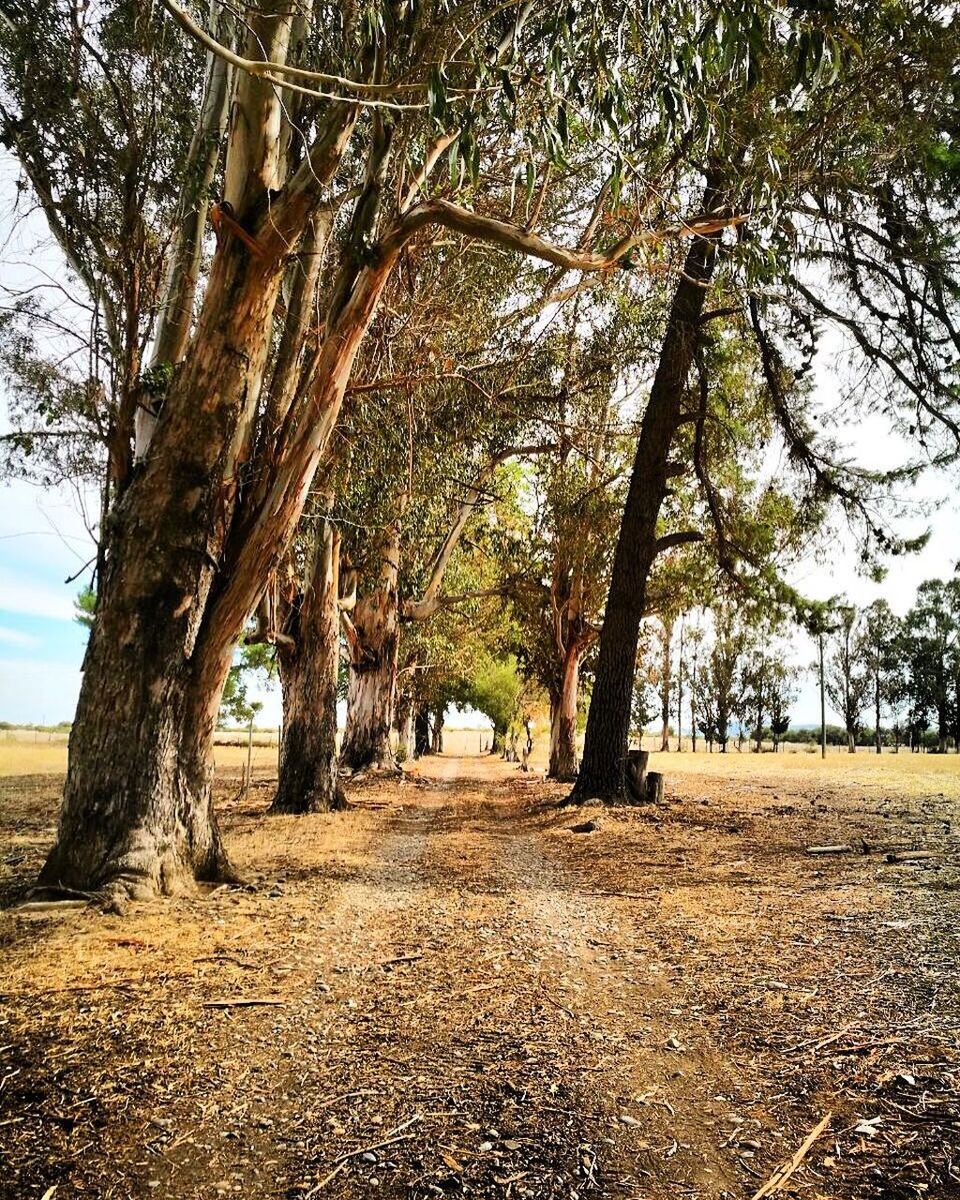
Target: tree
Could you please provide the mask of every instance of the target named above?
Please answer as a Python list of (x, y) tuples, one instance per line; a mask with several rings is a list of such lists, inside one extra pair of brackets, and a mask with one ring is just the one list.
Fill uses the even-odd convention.
[(920, 718), (932, 713), (936, 716), (938, 749), (943, 754), (947, 750), (954, 705), (957, 701), (956, 682), (956, 660), (960, 647), (960, 582), (956, 579), (946, 581), (935, 579), (922, 582), (918, 588), (915, 602), (904, 618), (903, 631), (911, 682), (913, 722), (919, 726)]
[(480, 664), (470, 679), (466, 681), (461, 693), (462, 702), (470, 705), (488, 717), (493, 725), (493, 739), (490, 753), (503, 753), (506, 748), (506, 737), (512, 723), (516, 720), (523, 691), (523, 682), (518, 671), (515, 657), (510, 656), (500, 659), (490, 658)]
[(688, 635), (689, 655), (690, 715), (692, 750), (696, 754), (698, 729), (697, 718), (697, 694), (699, 679), (700, 658), (704, 640), (704, 632), (701, 626), (697, 625), (691, 629)]
[(833, 649), (826, 662), (826, 694), (832, 706), (842, 717), (847, 738), (848, 750), (852, 755), (856, 750), (856, 739), (861, 727), (861, 719), (870, 691), (870, 679), (858, 651), (860, 619), (854, 606), (846, 605), (839, 609), (839, 625), (833, 639)]
[(565, 782), (575, 780), (578, 760), (577, 734), (582, 672), (595, 641), (610, 562), (610, 547), (619, 517), (624, 441), (615, 391), (619, 374), (636, 358), (637, 321), (610, 302), (614, 295), (602, 300), (578, 296), (566, 315), (543, 333), (535, 353), (526, 356), (514, 382), (522, 398), (534, 387), (540, 392), (542, 409), (535, 430), (544, 447), (521, 482), (526, 496), (517, 522), (518, 536), (504, 546), (506, 585), (520, 629), (519, 655), (525, 672), (547, 693), (550, 703), (550, 749), (547, 777)]
[(770, 725), (774, 751), (776, 754), (781, 740), (790, 727), (790, 717), (789, 708), (796, 698), (794, 687), (795, 672), (778, 656), (773, 659), (769, 676), (769, 693)]
[(764, 647), (755, 643), (748, 649), (742, 668), (742, 702), (745, 712), (749, 714), (750, 723), (749, 727), (755, 740), (755, 751), (761, 754), (766, 716), (772, 703), (772, 676), (773, 660)]
[[(101, 889), (117, 902), (232, 874), (211, 805), (212, 732), (235, 643), (285, 553), (340, 408), (356, 356), (399, 263), (441, 228), (565, 268), (604, 272), (658, 238), (646, 232), (618, 238), (609, 253), (592, 251), (595, 223), (580, 250), (557, 249), (526, 226), (456, 204), (488, 183), (492, 206), (513, 217), (499, 151), (528, 142), (534, 155), (576, 153), (571, 123), (592, 146), (601, 132), (625, 142), (619, 121), (634, 107), (624, 101), (619, 49), (646, 61), (649, 29), (608, 16), (482, 10), (465, 37), (454, 38), (444, 11), (376, 6), (332, 23), (257, 6), (249, 10), (239, 56), (215, 18), (206, 32), (172, 0), (164, 0), (165, 15), (142, 21), (119, 3), (84, 10), (83, 37), (73, 37), (75, 13), (65, 5), (30, 4), (2, 28), (5, 138), (25, 164), (52, 228), (66, 229), (60, 195), (45, 184), (52, 166), (69, 161), (81, 191), (90, 172), (83, 133), (66, 127), (62, 141), (42, 137), (52, 94), (71, 112), (68, 88), (40, 90), (46, 80), (95, 80), (99, 94), (86, 96), (87, 111), (98, 114), (116, 76), (150, 115), (158, 111), (141, 79), (152, 78), (148, 50), (159, 46), (164, 79), (179, 88), (191, 115), (171, 132), (171, 147), (149, 159), (151, 181), (172, 203), (178, 244), (186, 227), (202, 232), (206, 199), (196, 187), (209, 173), (224, 62), (233, 67), (217, 249), (204, 273), (176, 267), (158, 309), (180, 323), (167, 359), (128, 371), (110, 449), (116, 495), (101, 529), (98, 605), (74, 727), (58, 837), (41, 877), (48, 885)], [(291, 312), (278, 303), (282, 290), (326, 254), (322, 285)], [(99, 312), (111, 305), (89, 265), (88, 245), (69, 242), (64, 249)], [(119, 163), (130, 211), (141, 222), (154, 211)], [(125, 236), (122, 284), (136, 291), (136, 238)], [(198, 43), (210, 57), (203, 95), (183, 88), (182, 80), (197, 78)], [(645, 79), (647, 98), (678, 97), (680, 82)], [(444, 153), (451, 164), (445, 196), (427, 195)], [(712, 218), (664, 231), (674, 237), (716, 227)], [(200, 234), (174, 260), (198, 264)], [(612, 199), (634, 203), (617, 185), (601, 194), (598, 212)], [(113, 145), (130, 146), (133, 130), (116, 132)], [(175, 48), (171, 18), (190, 41)], [(158, 419), (133, 425), (140, 405)], [(137, 322), (123, 350), (143, 341)], [(187, 292), (203, 295), (195, 319)]]
[[(889, 378), (887, 411), (893, 423), (907, 425), (918, 404), (923, 412), (921, 438), (951, 460), (960, 448), (955, 396), (944, 383), (945, 362), (957, 341), (948, 288), (931, 304), (922, 301), (925, 262), (933, 261), (938, 280), (953, 279), (953, 268), (935, 211), (954, 202), (952, 182), (931, 148), (950, 136), (951, 118), (942, 102), (951, 89), (931, 82), (942, 77), (955, 29), (949, 21), (931, 13), (906, 21), (892, 15), (879, 26), (852, 9), (844, 12), (845, 32), (855, 37), (861, 52), (855, 57), (823, 47), (832, 79), (844, 79), (813, 146), (795, 138), (800, 127), (780, 117), (796, 102), (782, 89), (799, 84), (791, 55), (797, 44), (762, 46), (754, 76), (762, 80), (755, 94), (731, 81), (725, 96), (736, 136), (714, 147), (705, 171), (704, 208), (736, 207), (744, 189), (775, 197), (769, 224), (754, 218), (739, 235), (736, 254), (708, 238), (690, 248), (674, 299), (639, 435), (603, 625), (577, 797), (622, 798), (632, 670), (648, 578), (657, 550), (657, 519), (667, 487), (671, 446), (684, 421), (697, 418), (684, 409), (686, 381), (694, 362), (719, 251), (728, 288), (734, 288), (755, 340), (779, 432), (814, 499), (831, 500), (865, 528), (864, 554), (907, 548), (877, 518), (878, 493), (891, 480), (844, 462), (836, 447), (817, 440), (804, 410), (802, 389), (789, 390), (808, 367), (816, 320), (824, 317), (846, 332), (875, 372)], [(767, 319), (780, 301), (759, 302), (760, 287), (785, 296), (784, 340), (801, 348), (801, 364), (791, 366), (786, 350), (770, 334)], [(834, 266), (820, 273), (832, 285), (841, 274), (850, 311), (837, 306), (810, 278), (810, 262)], [(891, 328), (901, 340), (902, 352), (892, 356), (887, 348)], [(928, 336), (942, 346), (942, 356), (923, 353)], [(810, 43), (801, 36), (801, 86)], [(874, 135), (880, 117), (886, 133), (881, 154)], [(910, 460), (899, 470), (900, 477), (916, 475), (918, 464)], [(914, 87), (924, 94), (919, 109), (915, 103)], [(904, 102), (906, 80), (910, 80), (911, 102)]]
[[(340, 536), (325, 512), (316, 513), (316, 528), (302, 549), (299, 579), (292, 566), (282, 599), (278, 582), (272, 583), (257, 634), (275, 645), (284, 703), (278, 786), (270, 811), (303, 814), (344, 808), (345, 800), (337, 776), (336, 713), (340, 651)], [(277, 619), (269, 611), (272, 604), (280, 610), (279, 629), (270, 629)]]
[(837, 596), (829, 600), (808, 602), (799, 615), (800, 622), (817, 644), (817, 660), (812, 669), (816, 672), (819, 688), (821, 721), (820, 730), (821, 757), (825, 759), (827, 750), (826, 702), (826, 651), (825, 640), (827, 635), (835, 631), (837, 627), (835, 612), (841, 602)]
[(726, 752), (732, 722), (740, 707), (743, 693), (741, 663), (745, 648), (744, 635), (729, 609), (721, 608), (715, 615), (714, 637), (705, 661), (699, 673), (696, 695), (698, 718), (702, 732), (709, 742), (717, 741), (721, 754)]
[(874, 738), (876, 751), (879, 755), (882, 750), (882, 717), (885, 710), (893, 706), (896, 695), (896, 681), (902, 668), (896, 650), (900, 634), (900, 623), (885, 600), (875, 600), (864, 612), (861, 624), (859, 649), (869, 678), (874, 710)]

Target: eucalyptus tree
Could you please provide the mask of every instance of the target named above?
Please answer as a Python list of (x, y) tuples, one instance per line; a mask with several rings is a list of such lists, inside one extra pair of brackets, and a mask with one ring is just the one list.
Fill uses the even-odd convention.
[[(145, 9), (118, 3), (102, 6), (96, 18), (66, 5), (28, 2), (0, 17), (0, 142), (20, 167), (14, 221), (28, 242), (28, 258), (0, 282), (0, 356), (6, 381), (9, 432), (0, 437), (0, 472), (49, 485), (65, 484), (99, 493), (100, 509), (90, 531), (104, 543), (107, 514), (133, 479), (136, 417), (164, 375), (152, 372), (151, 341), (159, 348), (185, 336), (198, 272), (209, 185), (218, 160), (231, 68), (197, 46), (181, 47), (169, 24), (151, 22)], [(212, 26), (227, 37), (233, 20), (216, 2), (211, 6)], [(172, 180), (190, 180), (181, 191)], [(46, 227), (48, 243), (36, 230)]]
[(277, 813), (306, 813), (336, 810), (346, 805), (337, 770), (337, 704), (340, 657), (340, 626), (342, 610), (349, 607), (350, 596), (342, 594), (340, 562), (341, 536), (328, 514), (329, 497), (325, 497), (305, 519), (300, 533), (283, 566), (270, 581), (258, 609), (256, 630), (248, 637), (274, 646), (282, 693), (282, 730), (277, 790), (270, 810)]
[(903, 663), (899, 661), (897, 650), (900, 634), (900, 622), (884, 599), (875, 601), (863, 611), (859, 650), (870, 681), (874, 713), (874, 738), (876, 753), (882, 753), (882, 720), (884, 712), (888, 710), (896, 693), (897, 681), (903, 670)]
[(842, 717), (846, 733), (849, 753), (855, 753), (857, 736), (861, 728), (862, 716), (870, 691), (870, 677), (859, 654), (860, 616), (852, 605), (844, 605), (839, 609), (837, 626), (833, 641), (833, 647), (826, 663), (826, 694), (832, 706)]
[[(102, 530), (97, 617), (86, 660), (57, 840), (41, 876), (46, 885), (102, 889), (118, 901), (232, 874), (211, 805), (212, 730), (234, 646), (287, 547), (338, 414), (358, 350), (394, 273), (409, 255), (455, 253), (460, 239), (475, 239), (567, 269), (602, 273), (639, 256), (665, 237), (709, 231), (730, 214), (678, 224), (675, 211), (650, 213), (632, 188), (623, 189), (624, 157), (685, 101), (680, 83), (702, 73), (684, 6), (671, 4), (655, 12), (613, 4), (594, 11), (477, 4), (460, 11), (437, 5), (289, 10), (251, 4), (236, 25), (236, 45), (215, 10), (196, 19), (172, 0), (148, 6), (125, 0), (84, 8), (31, 0), (4, 20), (0, 34), (8, 126), (30, 121), (33, 96), (59, 95), (70, 106), (72, 81), (96, 75), (103, 92), (115, 81), (150, 97), (154, 46), (192, 111), (151, 166), (154, 186), (168, 197), (171, 224), (203, 231), (197, 182), (210, 176), (222, 199), (210, 211), (220, 235), (209, 261), (192, 245), (169, 274), (186, 288), (161, 308), (184, 322), (168, 353), (139, 371), (140, 397), (156, 419), (133, 429), (137, 395), (124, 395), (116, 444), (125, 490)], [(566, 154), (584, 189), (584, 201), (549, 232), (574, 244), (565, 250), (535, 233), (537, 180)], [(290, 321), (280, 294), (323, 260), (309, 321)], [(229, 120), (224, 152), (217, 134), (221, 77), (209, 70), (202, 94), (181, 81), (202, 78), (205, 55), (228, 66)], [(41, 143), (31, 186), (41, 196), (44, 172), (65, 159), (67, 147), (52, 138)], [(83, 134), (64, 124), (81, 186), (91, 175)], [(676, 22), (685, 51), (677, 60), (650, 56), (651, 35), (661, 44)], [(283, 387), (270, 386), (270, 369), (288, 328)], [(516, 188), (510, 168), (519, 151), (528, 164), (533, 186)], [(107, 305), (81, 261), (74, 269), (98, 304)], [(134, 187), (129, 211), (154, 212)], [(46, 214), (52, 226), (62, 217), (56, 195)], [(213, 169), (193, 144), (219, 152)], [(708, 70), (730, 69), (712, 55)], [(132, 288), (135, 262), (122, 275)]]
[[(365, 469), (342, 494), (334, 515), (343, 524), (344, 550), (357, 583), (356, 603), (341, 615), (348, 651), (349, 677), (346, 724), (340, 754), (342, 766), (351, 771), (374, 767), (394, 769), (396, 763), (391, 743), (402, 625), (429, 621), (445, 605), (470, 599), (477, 591), (498, 590), (490, 563), (476, 562), (466, 592), (450, 591), (448, 581), (457, 576), (457, 557), (468, 534), (476, 551), (500, 488), (509, 487), (509, 472), (500, 476), (503, 463), (541, 447), (503, 444), (513, 430), (495, 409), (465, 405), (463, 380), (445, 381), (395, 397), (372, 391), (354, 413), (346, 436), (364, 448)], [(398, 398), (409, 422), (396, 424), (386, 415)]]
[(463, 701), (464, 679), (471, 677), (481, 660), (504, 653), (514, 642), (514, 631), (509, 611), (499, 595), (473, 595), (484, 590), (482, 584), (489, 576), (489, 563), (485, 560), (478, 563), (475, 555), (459, 554), (447, 575), (450, 588), (463, 598), (452, 604), (443, 604), (428, 621), (401, 623), (394, 721), (397, 738), (396, 758), (400, 761), (418, 754), (439, 752), (438, 735), (448, 708)]
[(718, 743), (721, 754), (726, 752), (733, 720), (740, 707), (743, 690), (741, 664), (745, 649), (745, 636), (731, 609), (724, 607), (715, 611), (713, 637), (699, 672), (695, 695), (698, 723), (708, 741)]
[[(673, 163), (703, 189), (703, 205), (751, 213), (734, 238), (716, 235), (693, 242), (679, 274), (639, 438), (607, 600), (581, 770), (574, 797), (623, 798), (632, 665), (650, 568), (657, 554), (658, 523), (676, 433), (698, 417), (686, 402), (686, 385), (709, 314), (708, 290), (719, 279), (727, 298), (712, 311), (732, 307), (742, 315), (760, 354), (770, 410), (791, 462), (815, 501), (831, 500), (861, 525), (865, 556), (905, 548), (881, 515), (885, 484), (914, 477), (926, 462), (955, 460), (960, 443), (956, 392), (950, 382), (960, 346), (955, 319), (956, 277), (949, 228), (956, 210), (955, 73), (958, 27), (949, 6), (886, 7), (879, 13), (846, 3), (831, 5), (825, 25), (784, 37), (783, 13), (770, 11), (752, 38), (750, 79), (732, 76), (718, 93), (700, 89), (697, 112), (714, 98), (730, 116), (724, 130), (696, 154), (698, 123), (692, 120)], [(871, 383), (849, 399), (863, 411), (881, 411), (910, 437), (904, 463), (885, 476), (850, 461), (820, 435), (809, 396), (791, 385), (809, 370), (821, 326), (828, 323), (842, 332), (868, 371)]]
[(769, 678), (769, 693), (770, 727), (774, 753), (778, 750), (782, 739), (790, 727), (790, 707), (796, 698), (795, 684), (796, 670), (785, 661), (783, 652), (774, 659)]
[(628, 418), (617, 394), (624, 374), (636, 356), (632, 323), (607, 306), (578, 300), (553, 328), (544, 332), (529, 353), (514, 392), (529, 402), (531, 391), (523, 383), (537, 383), (537, 425), (545, 450), (531, 461), (520, 483), (522, 536), (503, 543), (503, 568), (519, 631), (519, 652), (523, 670), (548, 694), (550, 709), (549, 778), (572, 782), (577, 770), (577, 728), (582, 664), (597, 635), (621, 504)]
[(903, 637), (911, 683), (912, 710), (916, 714), (932, 714), (936, 721), (938, 749), (941, 754), (946, 752), (952, 724), (954, 706), (959, 702), (956, 685), (960, 655), (960, 582), (955, 578), (946, 581), (937, 579), (923, 581), (918, 588), (915, 601), (904, 618)]

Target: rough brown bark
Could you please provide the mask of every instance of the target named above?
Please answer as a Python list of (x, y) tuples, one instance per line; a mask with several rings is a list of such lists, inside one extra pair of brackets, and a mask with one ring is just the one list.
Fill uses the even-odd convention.
[(341, 767), (353, 772), (371, 767), (396, 770), (396, 761), (390, 743), (397, 668), (398, 636), (398, 610), (395, 584), (386, 584), (358, 600), (350, 622), (348, 637), (350, 656), (346, 724), (340, 756)]
[[(229, 594), (236, 562), (228, 547), (238, 503), (238, 472), (248, 456), (281, 276), (288, 251), (297, 243), (314, 199), (305, 188), (287, 193), (266, 212), (262, 203), (266, 181), (260, 169), (266, 148), (266, 113), (262, 127), (247, 126), (247, 168), (233, 179), (233, 208), (255, 237), (262, 253), (252, 256), (239, 239), (227, 239), (215, 254), (193, 342), (170, 383), (147, 459), (112, 512), (103, 535), (103, 562), (96, 622), (85, 659), (83, 686), (72, 731), (70, 759), (57, 838), (40, 878), (43, 884), (102, 890), (120, 899), (179, 891), (200, 880), (232, 877), (210, 803), (212, 734), (234, 644), (269, 572), (244, 576), (242, 590)], [(329, 179), (343, 151), (353, 117), (338, 109), (311, 167), (319, 180)], [(266, 557), (272, 569), (283, 548), (283, 538), (274, 536)], [(288, 534), (298, 509), (283, 512)], [(364, 313), (353, 322), (365, 329)]]
[(337, 780), (336, 712), (339, 635), (338, 583), (339, 539), (330, 522), (325, 523), (307, 586), (295, 599), (278, 646), (284, 716), (278, 788), (270, 811), (303, 814), (337, 810), (346, 804)]
[[(213, 694), (201, 684), (197, 667), (184, 652), (189, 635), (188, 613), (173, 621), (151, 621), (155, 606), (142, 611), (151, 565), (146, 555), (136, 581), (122, 570), (123, 556), (110, 557), (101, 583), (98, 616), (86, 654), (78, 714), (70, 735), (69, 766), (55, 844), (40, 874), (40, 885), (102, 892), (119, 903), (125, 895), (140, 900), (157, 893), (171, 894), (187, 889), (193, 881), (233, 878), (212, 809), (212, 741), (220, 693), (229, 665), (229, 654), (205, 671), (209, 682), (215, 668), (220, 682)], [(157, 596), (163, 607), (175, 607), (176, 592)]]
[[(666, 492), (669, 450), (681, 415), (683, 396), (694, 354), (699, 324), (716, 255), (715, 240), (700, 237), (690, 247), (672, 304), (657, 370), (644, 415), (613, 565), (610, 588), (600, 639), (596, 677), (588, 717), (584, 753), (573, 797), (578, 800), (593, 798), (621, 802), (624, 796), (624, 766), (629, 740), (630, 699), (633, 685), (640, 624), (645, 607), (648, 576), (657, 551), (656, 530), (660, 508)], [(712, 190), (708, 188), (708, 205), (716, 202)]]
[(414, 751), (415, 757), (421, 757), (429, 752), (429, 714), (426, 706), (422, 705), (416, 709), (414, 721)]

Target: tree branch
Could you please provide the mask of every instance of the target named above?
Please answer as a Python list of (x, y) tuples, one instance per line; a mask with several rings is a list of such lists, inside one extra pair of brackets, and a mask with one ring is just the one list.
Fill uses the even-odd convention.
[(441, 603), (440, 590), (447, 567), (466, 526), (470, 518), (480, 503), (482, 487), (499, 465), (511, 458), (548, 452), (556, 448), (554, 444), (513, 447), (505, 449), (491, 459), (479, 474), (476, 481), (469, 486), (467, 499), (461, 504), (453, 523), (433, 560), (428, 583), (420, 600), (403, 600), (400, 604), (400, 613), (403, 618), (410, 621), (424, 620), (435, 612)]
[(720, 217), (707, 216), (694, 218), (659, 230), (649, 230), (624, 238), (605, 255), (557, 246), (517, 225), (479, 214), (445, 200), (434, 199), (410, 209), (384, 241), (405, 241), (420, 229), (433, 224), (543, 260), (568, 270), (595, 271), (608, 271), (618, 267), (629, 269), (625, 261), (632, 250), (639, 247), (654, 245), (683, 236), (706, 236), (740, 224), (746, 219), (743, 215)]
[(668, 549), (687, 544), (699, 543), (704, 541), (704, 534), (698, 531), (689, 530), (679, 531), (665, 535), (657, 539), (654, 544), (654, 554), (658, 555)]
[[(389, 84), (360, 82), (333, 74), (305, 69), (281, 62), (248, 60), (215, 39), (192, 20), (188, 13), (172, 0), (160, 0), (176, 22), (192, 37), (213, 54), (221, 58), (235, 68), (268, 81), (287, 90), (311, 97), (334, 100), (345, 100), (357, 104), (403, 110), (427, 108), (425, 103), (408, 104), (391, 102), (382, 98), (402, 92), (425, 92), (425, 83), (397, 83)], [(331, 93), (290, 83), (291, 78), (328, 85), (341, 89), (341, 93)]]

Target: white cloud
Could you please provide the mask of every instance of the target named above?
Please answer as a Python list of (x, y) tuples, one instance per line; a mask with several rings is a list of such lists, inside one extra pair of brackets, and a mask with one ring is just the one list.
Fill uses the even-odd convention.
[(0, 626), (0, 643), (16, 646), (34, 646), (39, 644), (39, 639), (34, 636), (8, 627)]

